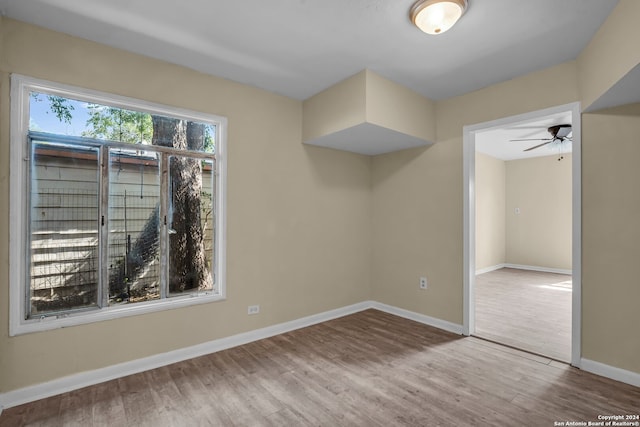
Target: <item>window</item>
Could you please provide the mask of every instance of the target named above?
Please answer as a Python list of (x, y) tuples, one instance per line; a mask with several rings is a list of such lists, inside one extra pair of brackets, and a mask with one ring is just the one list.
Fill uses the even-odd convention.
[(10, 219), (11, 335), (55, 328), (223, 299), (225, 295), (224, 274), (225, 207), (224, 140), (226, 119), (218, 117), (14, 75), (11, 81), (11, 124)]

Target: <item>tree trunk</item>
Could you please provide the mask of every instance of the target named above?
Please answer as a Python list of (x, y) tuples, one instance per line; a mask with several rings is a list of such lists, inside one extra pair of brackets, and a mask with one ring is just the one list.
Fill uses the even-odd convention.
[[(209, 289), (213, 283), (207, 266), (201, 217), (202, 168), (200, 160), (172, 154), (169, 161), (170, 177), (170, 203), (168, 221), (169, 233), (169, 292), (180, 292), (193, 289)], [(152, 144), (172, 147), (182, 149), (202, 150), (204, 146), (204, 125), (165, 117), (153, 116), (153, 137)]]
[[(170, 174), (169, 187), (170, 195), (167, 225), (169, 232), (169, 292), (174, 293), (197, 289), (212, 289), (212, 278), (207, 264), (201, 215), (202, 166), (200, 160), (184, 157), (177, 154), (170, 156), (169, 166)], [(152, 116), (153, 128), (152, 144), (181, 149), (203, 150), (205, 137), (204, 125), (166, 117)], [(147, 220), (143, 229), (133, 244), (127, 260), (128, 270), (127, 275), (128, 282), (132, 283), (144, 271), (144, 267), (155, 258), (159, 247), (158, 235), (159, 215), (159, 207), (156, 207)], [(120, 265), (110, 272), (110, 295), (122, 292), (122, 285), (125, 281), (124, 266)]]

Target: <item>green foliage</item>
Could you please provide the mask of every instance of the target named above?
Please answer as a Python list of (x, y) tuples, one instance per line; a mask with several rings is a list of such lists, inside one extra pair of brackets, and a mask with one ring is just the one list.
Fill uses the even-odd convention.
[(91, 128), (83, 132), (82, 136), (94, 138), (133, 143), (151, 144), (153, 133), (153, 127), (151, 115), (140, 112), (125, 110), (119, 108), (88, 104), (89, 116), (87, 120), (87, 126)]
[(216, 152), (215, 151), (215, 143), (212, 132), (212, 126), (208, 125), (205, 125), (204, 146), (204, 151), (210, 153)]
[[(151, 144), (154, 130), (152, 118), (150, 114), (113, 107), (95, 104), (87, 104), (89, 118), (86, 123), (86, 130), (82, 131), (82, 136), (91, 138), (111, 140), (135, 144)], [(72, 125), (74, 107), (69, 99), (63, 97), (32, 92), (31, 97), (38, 102), (42, 102), (45, 96), (49, 103), (51, 112), (62, 122)], [(204, 152), (215, 153), (214, 127), (210, 125), (204, 125)]]
[[(67, 124), (71, 124), (72, 116), (72, 112), (75, 108), (69, 101), (68, 99), (59, 96), (51, 95), (46, 95), (48, 101), (49, 101), (51, 110), (60, 122), (66, 122)], [(31, 95), (34, 100), (41, 103), (40, 93), (34, 92)]]
[(71, 124), (72, 115), (71, 112), (75, 109), (73, 105), (71, 105), (67, 99), (62, 97), (50, 95), (49, 94), (48, 98), (51, 104), (51, 108), (54, 113), (59, 120)]

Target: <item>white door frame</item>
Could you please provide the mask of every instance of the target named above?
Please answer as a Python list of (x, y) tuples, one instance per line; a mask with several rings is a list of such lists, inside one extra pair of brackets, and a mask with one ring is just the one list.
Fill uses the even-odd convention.
[(512, 125), (518, 122), (529, 121), (553, 114), (570, 111), (572, 115), (572, 130), (573, 134), (572, 151), (572, 299), (571, 364), (580, 368), (581, 352), (581, 124), (580, 103), (576, 102), (486, 122), (463, 127), (463, 177), (464, 187), (463, 218), (464, 223), (463, 230), (464, 247), (463, 260), (464, 267), (463, 284), (463, 333), (468, 336), (475, 333), (475, 273), (476, 269), (475, 260), (476, 237), (475, 222), (475, 133), (482, 131)]

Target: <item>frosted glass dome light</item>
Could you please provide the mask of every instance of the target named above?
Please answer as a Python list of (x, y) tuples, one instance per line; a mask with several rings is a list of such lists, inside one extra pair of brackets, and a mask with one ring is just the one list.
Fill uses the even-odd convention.
[(425, 33), (434, 35), (443, 33), (450, 29), (459, 19), (464, 13), (468, 5), (467, 0), (420, 0), (414, 4), (411, 10), (411, 19), (416, 26)]

